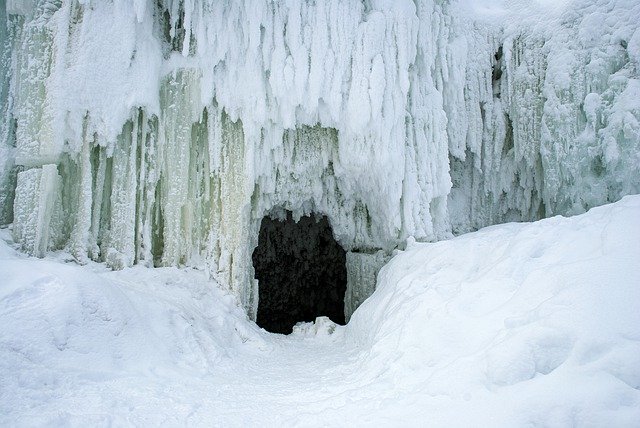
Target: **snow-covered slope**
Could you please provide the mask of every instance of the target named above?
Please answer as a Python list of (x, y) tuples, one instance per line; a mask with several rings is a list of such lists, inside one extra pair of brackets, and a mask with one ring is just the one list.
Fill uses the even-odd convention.
[(433, 244), (411, 243), (382, 270), (377, 291), (356, 311), (346, 328), (325, 321), (304, 325), (288, 336), (266, 334), (248, 320), (231, 295), (207, 281), (204, 272), (190, 269), (135, 267), (112, 273), (100, 265), (77, 266), (63, 253), (41, 260), (20, 255), (5, 243), (0, 243), (0, 425), (103, 425), (316, 426), (635, 426), (640, 414), (640, 195), (569, 218), (556, 217), (534, 223), (509, 223)]

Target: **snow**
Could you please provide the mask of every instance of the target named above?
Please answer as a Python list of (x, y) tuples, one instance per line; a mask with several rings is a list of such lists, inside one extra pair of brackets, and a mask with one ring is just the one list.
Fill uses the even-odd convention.
[[(3, 242), (0, 247), (0, 425), (156, 425), (165, 424), (274, 425), (452, 425), (635, 425), (640, 418), (639, 197), (640, 183), (640, 3), (636, 0), (371, 0), (274, 1), (270, 0), (0, 0), (0, 223)], [(328, 217), (335, 239), (347, 252), (346, 327), (325, 319), (299, 326), (287, 337), (267, 334), (255, 325), (259, 293), (251, 258), (263, 217), (282, 218), (290, 210), (295, 219), (312, 214)]]
[(640, 263), (640, 196), (630, 196), (575, 217), (555, 217), (533, 223), (507, 223), (436, 243), (417, 243), (413, 239), (379, 272), (377, 290), (354, 312), (347, 326), (337, 326), (326, 319), (297, 326), (290, 336), (267, 334), (249, 320), (233, 294), (211, 281), (203, 270), (169, 267), (151, 269), (140, 266), (114, 271), (92, 261), (80, 267), (67, 252), (55, 252), (40, 260), (17, 252), (8, 229), (1, 230), (0, 255), (0, 380), (0, 425), (83, 425), (358, 426), (424, 425), (435, 426), (635, 426), (640, 418)]

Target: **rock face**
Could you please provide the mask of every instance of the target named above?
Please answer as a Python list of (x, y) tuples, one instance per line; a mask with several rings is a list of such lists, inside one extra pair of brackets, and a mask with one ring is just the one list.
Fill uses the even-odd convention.
[(419, 241), (438, 240), (494, 223), (576, 213), (640, 190), (640, 6), (636, 0), (582, 0), (547, 10), (538, 5), (500, 10), (441, 0), (393, 1), (248, 1), (170, 0), (146, 1), (10, 0), (0, 15), (0, 222), (14, 225), (15, 238), (27, 252), (38, 255), (52, 249), (66, 248), (81, 262), (94, 258), (118, 269), (135, 264), (201, 266), (236, 295), (250, 317), (255, 319), (259, 298), (252, 261), (263, 216), (279, 217), (287, 209), (296, 218), (313, 213), (326, 216), (338, 244), (353, 255), (347, 258), (349, 278), (369, 278), (347, 292), (349, 302), (360, 302), (367, 294), (382, 259), (412, 236)]

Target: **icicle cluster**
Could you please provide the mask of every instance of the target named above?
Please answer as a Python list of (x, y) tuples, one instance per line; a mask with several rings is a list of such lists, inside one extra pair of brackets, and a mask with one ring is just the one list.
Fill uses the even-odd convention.
[(640, 7), (632, 0), (580, 2), (553, 16), (534, 10), (473, 17), (467, 5), (441, 0), (302, 1), (125, 0), (9, 0), (0, 19), (1, 122), (0, 127), (0, 222), (14, 222), (14, 236), (27, 252), (38, 255), (65, 246), (81, 263), (91, 257), (117, 269), (137, 263), (153, 265), (204, 265), (218, 281), (235, 292), (250, 315), (257, 307), (251, 255), (263, 215), (324, 213), (330, 220), (336, 237), (345, 249), (363, 255), (350, 257), (363, 278), (362, 265), (378, 269), (379, 249), (389, 251), (412, 236), (419, 240), (436, 240), (494, 223), (578, 212), (640, 190)]

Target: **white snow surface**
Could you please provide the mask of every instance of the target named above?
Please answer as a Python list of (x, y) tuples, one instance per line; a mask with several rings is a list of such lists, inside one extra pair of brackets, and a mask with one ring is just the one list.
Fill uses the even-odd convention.
[(490, 227), (440, 243), (410, 243), (380, 271), (377, 291), (355, 311), (348, 326), (335, 326), (326, 319), (298, 326), (290, 336), (268, 334), (250, 322), (234, 296), (210, 281), (202, 271), (193, 269), (133, 267), (114, 272), (95, 262), (80, 267), (62, 252), (37, 260), (14, 251), (6, 228), (0, 246), (0, 425), (138, 426), (520, 426), (638, 426), (640, 412), (640, 196), (631, 196), (573, 218), (555, 217), (533, 223), (512, 223)]

